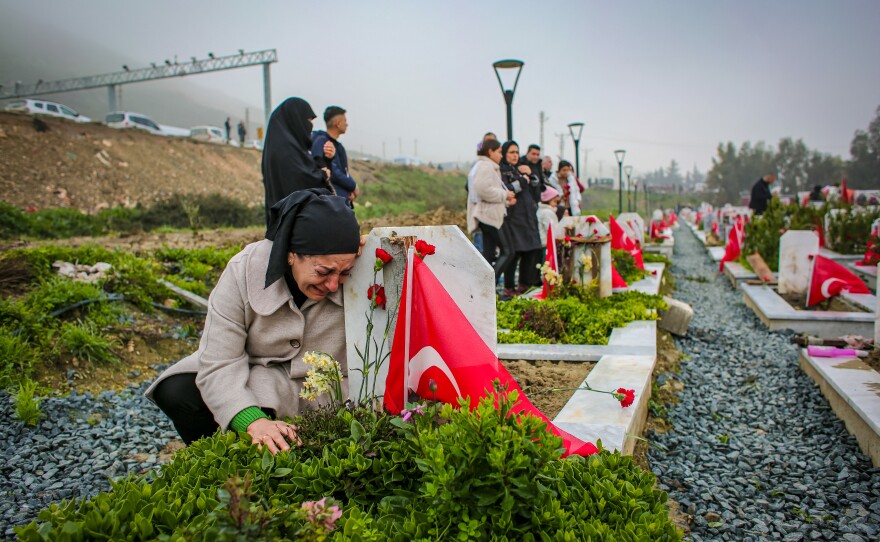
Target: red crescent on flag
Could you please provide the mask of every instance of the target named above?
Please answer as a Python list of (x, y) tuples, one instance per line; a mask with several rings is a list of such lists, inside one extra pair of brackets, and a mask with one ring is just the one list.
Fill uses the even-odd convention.
[(457, 395), (461, 398), (462, 394), (460, 388), (450, 368), (437, 351), (432, 346), (425, 346), (411, 358), (409, 365), (409, 379), (408, 384), (410, 389), (414, 390), (418, 390), (421, 377), (429, 368), (435, 367), (444, 373), (455, 389)]
[(828, 298), (832, 297), (832, 294), (829, 293), (829, 289), (831, 285), (834, 281), (846, 282), (842, 280), (837, 278), (829, 278), (823, 282), (821, 286), (820, 291), (823, 297)]

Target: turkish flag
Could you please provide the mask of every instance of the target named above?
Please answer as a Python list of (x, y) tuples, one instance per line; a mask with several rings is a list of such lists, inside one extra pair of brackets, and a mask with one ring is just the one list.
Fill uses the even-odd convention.
[(845, 177), (842, 181), (840, 189), (842, 198), (845, 203), (850, 203), (850, 192), (847, 187), (847, 180)]
[(636, 266), (645, 271), (642, 255), (642, 252), (633, 239), (630, 238), (619, 224), (614, 218), (613, 215), (609, 215), (609, 224), (612, 238), (611, 243), (611, 248), (617, 250), (626, 250), (633, 256)]
[(724, 262), (729, 261), (734, 261), (739, 258), (741, 252), (744, 239), (744, 228), (741, 220), (737, 220), (733, 228), (731, 228), (725, 248), (725, 253), (720, 262), (719, 271), (723, 271)]
[(671, 211), (669, 214), (669, 225), (671, 226), (675, 224), (677, 222), (678, 218), (675, 212)]
[[(555, 236), (553, 230), (553, 225), (551, 222), (548, 227), (546, 243), (546, 253), (545, 262), (548, 263), (551, 269), (558, 272), (558, 262), (557, 258)], [(542, 278), (542, 292), (533, 296), (536, 299), (546, 299), (553, 287), (547, 283), (548, 282)]]
[[(419, 396), (457, 405), (459, 398), (470, 398), (474, 408), (480, 399), (494, 393), (493, 381), (497, 379), (508, 391), (517, 390), (520, 396), (511, 413), (533, 415), (547, 423), (548, 430), (563, 439), (566, 454), (589, 455), (598, 451), (594, 445), (580, 440), (555, 426), (551, 421), (532, 405), (521, 389), (476, 331), (442, 285), (420, 258), (413, 258), (412, 277), (405, 273), (401, 299), (389, 363), (389, 369), (384, 397), (384, 408), (393, 413), (401, 412), (405, 406), (404, 387), (404, 371), (407, 370), (407, 390), (415, 390)], [(409, 360), (405, 360), (407, 320), (409, 318)], [(406, 294), (412, 279), (411, 304), (407, 305)], [(430, 389), (430, 379), (436, 384), (436, 391)]]
[(612, 288), (627, 288), (628, 285), (616, 269), (612, 263)]
[(814, 255), (812, 274), (807, 296), (807, 307), (811, 306), (837, 295), (844, 291), (856, 294), (866, 294), (871, 292), (862, 280), (842, 265), (832, 260), (819, 255)]

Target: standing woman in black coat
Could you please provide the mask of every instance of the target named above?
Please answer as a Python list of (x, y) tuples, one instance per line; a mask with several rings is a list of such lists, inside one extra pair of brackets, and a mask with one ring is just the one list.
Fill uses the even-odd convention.
[[(505, 225), (515, 256), (505, 271), (505, 295), (514, 295), (522, 293), (536, 282), (538, 272), (536, 268), (542, 249), (537, 218), (537, 207), (540, 200), (541, 184), (539, 179), (530, 177), (531, 172), (528, 166), (519, 166), (519, 145), (514, 141), (507, 141), (502, 147), (501, 177), (508, 189), (515, 193), (516, 203), (508, 208)], [(519, 260), (519, 272), (518, 281), (514, 281), (517, 262)]]
[[(262, 157), (262, 171), (265, 190), (265, 204), (268, 225), (268, 212), (274, 204), (294, 192), (311, 188), (325, 188), (335, 194), (329, 180), (329, 170), (319, 167), (325, 157), (313, 157), (310, 151), (313, 122), (316, 116), (308, 102), (298, 97), (290, 97), (274, 110), (269, 119)], [(330, 143), (331, 150), (336, 151)], [(325, 153), (329, 151), (325, 145)]]

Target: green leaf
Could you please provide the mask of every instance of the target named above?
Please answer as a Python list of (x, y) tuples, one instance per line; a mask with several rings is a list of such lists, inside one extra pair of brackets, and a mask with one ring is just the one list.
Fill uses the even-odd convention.
[(366, 432), (362, 424), (355, 419), (353, 419), (350, 425), (351, 439), (355, 441), (360, 441), (363, 436)]

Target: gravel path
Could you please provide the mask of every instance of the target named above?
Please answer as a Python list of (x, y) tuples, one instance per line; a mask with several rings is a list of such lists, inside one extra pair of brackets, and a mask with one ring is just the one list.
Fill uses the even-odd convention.
[(875, 469), (831, 409), (813, 381), (798, 367), (798, 354), (785, 332), (768, 332), (724, 276), (719, 274), (700, 243), (685, 226), (676, 235), (675, 259), (672, 269), (677, 284), (676, 298), (691, 304), (696, 312), (687, 337), (675, 342), (690, 360), (683, 362), (679, 378), (685, 386), (680, 403), (669, 409), (668, 418), (675, 430), (651, 438), (667, 450), (654, 447), (649, 454), (650, 463), (664, 489), (693, 517), (691, 540), (777, 540), (880, 541), (880, 469)]
[(39, 511), (53, 503), (74, 497), (91, 496), (110, 488), (109, 479), (147, 471), (158, 466), (162, 458), (161, 453), (169, 442), (178, 438), (169, 421), (157, 407), (141, 396), (150, 382), (131, 387), (123, 393), (105, 392), (95, 396), (89, 393), (44, 399), (41, 406), (44, 416), (36, 428), (25, 427), (15, 416), (11, 398), (7, 392), (0, 392), (0, 507), (0, 537), (14, 538), (13, 526), (27, 523), (36, 518)]

